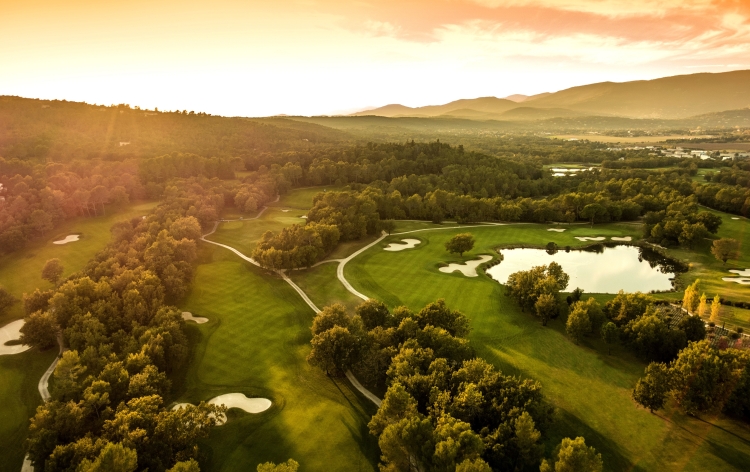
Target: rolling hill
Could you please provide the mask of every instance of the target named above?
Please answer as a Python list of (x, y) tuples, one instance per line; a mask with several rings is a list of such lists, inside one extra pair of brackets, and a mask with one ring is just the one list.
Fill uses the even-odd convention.
[[(605, 82), (575, 87), (552, 93), (546, 93), (528, 97), (521, 95), (512, 95), (504, 99), (489, 97), (458, 100), (442, 105), (412, 108), (401, 105), (391, 105), (357, 113), (353, 116), (418, 117), (452, 116), (471, 119), (512, 121), (520, 119), (527, 120), (579, 116), (607, 116), (642, 119), (683, 119), (695, 116), (750, 107), (750, 69), (723, 73), (703, 73), (621, 83)], [(541, 110), (535, 113), (529, 109)]]

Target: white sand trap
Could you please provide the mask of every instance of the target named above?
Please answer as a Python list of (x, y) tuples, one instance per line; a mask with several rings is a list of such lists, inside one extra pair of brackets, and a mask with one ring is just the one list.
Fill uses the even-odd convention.
[(735, 220), (740, 220), (740, 218), (738, 217), (733, 217), (730, 219)]
[(21, 337), (20, 329), (24, 324), (24, 320), (22, 319), (10, 323), (0, 328), (0, 355), (11, 355), (21, 353), (29, 350), (31, 346), (19, 344), (10, 345), (10, 346), (4, 344), (7, 342), (17, 340)]
[(304, 216), (300, 216), (300, 218), (305, 219), (309, 218), (306, 216), (308, 215), (302, 215)]
[(606, 239), (605, 237), (577, 237), (575, 238), (581, 241), (602, 241)]
[(79, 235), (69, 235), (64, 238), (64, 239), (56, 241), (53, 241), (53, 244), (61, 245), (80, 240), (79, 239)]
[(734, 269), (736, 270), (729, 270), (730, 273), (733, 273), (738, 275), (742, 277), (750, 277), (750, 269), (738, 270)]
[(548, 228), (547, 231), (552, 232), (556, 232), (561, 233), (566, 231), (566, 229), (562, 228)]
[(742, 285), (750, 285), (750, 278), (745, 278), (741, 277), (737, 278), (729, 277), (724, 277), (726, 278), (722, 278), (722, 280), (728, 282), (733, 282)]
[(439, 268), (439, 271), (445, 273), (451, 273), (457, 271), (462, 273), (467, 277), (478, 277), (476, 270), (479, 265), (492, 259), (492, 256), (486, 255), (481, 255), (478, 260), (472, 260), (462, 264), (452, 263), (448, 266)]
[(282, 212), (288, 212), (292, 210), (286, 209), (282, 209)]
[(417, 245), (421, 243), (421, 241), (416, 239), (401, 239), (402, 243), (391, 243), (383, 249), (386, 251), (396, 252), (404, 250), (413, 248)]
[(191, 314), (193, 313), (187, 312), (182, 312), (182, 318), (186, 321), (193, 321), (197, 323), (197, 324), (201, 324), (205, 323), (209, 321), (208, 318), (202, 317), (196, 317)]
[[(224, 405), (228, 408), (238, 408), (252, 414), (256, 414), (265, 411), (271, 407), (272, 402), (265, 398), (249, 398), (241, 393), (230, 393), (215, 397), (208, 401), (209, 404), (218, 405)], [(171, 408), (174, 410), (191, 405), (188, 403), (177, 403)], [(219, 425), (223, 425), (227, 420), (225, 414), (216, 420)]]
[(624, 237), (611, 237), (610, 239), (613, 241), (628, 241), (626, 242), (632, 241), (632, 237), (628, 236)]

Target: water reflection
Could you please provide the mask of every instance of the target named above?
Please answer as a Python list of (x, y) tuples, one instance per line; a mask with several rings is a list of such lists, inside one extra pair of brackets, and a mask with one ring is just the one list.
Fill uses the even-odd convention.
[(567, 291), (579, 287), (590, 293), (616, 293), (620, 290), (631, 292), (639, 291), (644, 292), (670, 290), (675, 273), (683, 271), (679, 263), (664, 258), (656, 252), (648, 249), (631, 246), (608, 246), (597, 244), (581, 250), (552, 251), (548, 249), (517, 249), (501, 250), (504, 260), (486, 271), (496, 280), (504, 284), (510, 274), (522, 270), (527, 270), (534, 266), (545, 265), (553, 261), (559, 263), (565, 272), (570, 275), (570, 282)]

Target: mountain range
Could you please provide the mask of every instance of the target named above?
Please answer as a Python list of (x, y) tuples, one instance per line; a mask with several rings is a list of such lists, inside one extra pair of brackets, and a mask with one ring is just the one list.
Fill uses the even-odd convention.
[(553, 93), (544, 93), (532, 96), (512, 95), (504, 98), (488, 97), (458, 100), (445, 104), (411, 108), (397, 103), (352, 114), (351, 116), (412, 117), (448, 117), (481, 120), (519, 121), (588, 116), (604, 116), (643, 119), (682, 119), (699, 115), (746, 108), (750, 107), (750, 69), (721, 73), (703, 73), (621, 83), (605, 82), (574, 87)]

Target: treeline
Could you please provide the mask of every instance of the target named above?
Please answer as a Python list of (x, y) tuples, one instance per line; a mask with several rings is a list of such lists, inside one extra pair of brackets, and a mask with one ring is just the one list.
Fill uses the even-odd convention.
[(146, 192), (137, 175), (138, 169), (135, 161), (112, 162), (102, 161), (74, 161), (68, 164), (52, 163), (34, 165), (14, 159), (6, 160), (0, 157), (0, 253), (12, 252), (24, 246), (29, 240), (45, 235), (65, 220), (77, 216), (105, 215), (108, 205), (121, 206), (133, 199), (143, 198)]
[[(308, 360), (333, 375), (339, 375), (350, 369), (368, 384), (388, 386), (379, 410), (369, 423), (370, 432), (378, 438), (381, 454), (381, 470), (477, 471), (506, 470), (529, 471), (544, 470), (602, 471), (601, 457), (580, 438), (563, 440), (560, 453), (549, 462), (543, 459), (542, 439), (553, 421), (554, 410), (543, 397), (541, 386), (537, 381), (505, 375), (484, 360), (476, 357), (468, 342), (469, 321), (463, 314), (448, 308), (441, 299), (415, 313), (403, 306), (391, 311), (381, 302), (370, 300), (360, 305), (352, 317), (339, 305), (328, 306), (314, 318), (312, 348)], [(570, 454), (579, 456), (572, 464)]]
[(0, 122), (4, 124), (4, 132), (0, 137), (0, 156), (25, 160), (44, 160), (68, 161), (74, 159), (87, 159), (121, 160), (147, 158), (177, 152), (226, 158), (266, 152), (279, 152), (292, 149), (308, 149), (349, 140), (349, 134), (322, 126), (279, 118), (264, 119), (230, 118), (191, 112), (186, 110), (169, 112), (154, 110), (143, 110), (124, 104), (109, 106), (100, 106), (77, 102), (26, 99), (18, 97), (0, 96)]
[[(207, 436), (222, 408), (203, 404), (172, 410), (167, 409), (164, 400), (171, 392), (169, 376), (182, 367), (188, 358), (188, 346), (180, 310), (170, 304), (185, 295), (191, 281), (197, 253), (196, 242), (202, 234), (200, 216), (219, 213), (225, 201), (221, 187), (215, 180), (188, 181), (167, 194), (165, 201), (146, 217), (119, 223), (112, 227), (112, 242), (89, 263), (84, 270), (71, 276), (54, 289), (25, 295), (26, 322), (22, 329), (22, 343), (48, 348), (60, 341), (66, 348), (50, 381), (51, 399), (40, 406), (31, 421), (27, 446), (30, 459), (37, 470), (53, 471), (74, 470), (103, 470), (114, 455), (132, 465), (132, 470), (196, 470), (199, 455), (198, 441)], [(206, 218), (202, 222), (209, 225), (212, 219)]]

